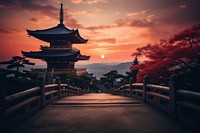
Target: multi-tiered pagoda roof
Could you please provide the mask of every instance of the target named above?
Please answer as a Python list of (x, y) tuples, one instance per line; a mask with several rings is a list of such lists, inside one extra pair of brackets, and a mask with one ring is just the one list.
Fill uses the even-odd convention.
[(74, 69), (74, 62), (76, 62), (79, 60), (88, 60), (91, 56), (81, 55), (80, 50), (76, 49), (71, 45), (76, 44), (82, 44), (87, 42), (88, 40), (85, 39), (80, 36), (78, 29), (75, 29), (77, 30), (67, 28), (63, 23), (63, 6), (61, 3), (60, 16), (60, 23), (56, 26), (51, 28), (40, 30), (27, 30), (28, 35), (36, 38), (43, 41), (50, 43), (50, 46), (41, 46), (41, 51), (32, 51), (28, 52), (22, 51), (22, 53), (24, 56), (32, 58), (45, 60), (47, 63), (47, 69), (56, 69), (63, 70)]

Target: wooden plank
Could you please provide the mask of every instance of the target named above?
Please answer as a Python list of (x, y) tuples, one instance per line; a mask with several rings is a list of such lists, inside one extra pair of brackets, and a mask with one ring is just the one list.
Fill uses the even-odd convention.
[(67, 91), (69, 89), (61, 89), (61, 91)]
[(125, 84), (124, 87), (130, 87), (130, 84)]
[(8, 103), (22, 97), (36, 92), (40, 90), (40, 87), (36, 87), (20, 92), (6, 97), (6, 103)]
[(132, 89), (133, 92), (138, 92), (143, 93), (143, 90), (137, 89)]
[(193, 99), (199, 100), (200, 102), (200, 93), (199, 92), (195, 92), (186, 90), (177, 90), (177, 94), (181, 96)]
[(33, 101), (40, 100), (40, 96), (35, 96), (33, 97), (32, 97), (28, 99), (13, 106), (7, 109), (6, 110), (6, 114), (9, 114), (27, 105), (33, 102)]
[(139, 88), (143, 88), (143, 83), (134, 83), (133, 82), (132, 87), (137, 88), (138, 87)]
[(45, 92), (45, 96), (52, 95), (50, 94), (58, 93), (58, 90), (51, 90), (53, 91)]
[(45, 85), (46, 90), (48, 88), (58, 87), (58, 84), (48, 84), (50, 85)]
[(184, 101), (178, 101), (177, 103), (182, 106), (184, 106), (197, 111), (200, 112), (200, 106), (196, 104), (190, 102)]
[(169, 96), (168, 96), (154, 92), (147, 92), (148, 96), (149, 95), (155, 96), (168, 101), (170, 100)]
[(61, 87), (68, 87), (70, 85), (66, 84), (60, 84)]
[(159, 90), (167, 92), (169, 92), (169, 87), (161, 86), (159, 85), (147, 84), (147, 88)]

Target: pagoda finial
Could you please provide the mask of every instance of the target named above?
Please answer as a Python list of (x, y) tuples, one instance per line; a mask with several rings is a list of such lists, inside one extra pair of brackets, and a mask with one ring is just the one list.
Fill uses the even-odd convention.
[(64, 19), (63, 15), (64, 17), (63, 10), (63, 3), (61, 3), (60, 14), (60, 24), (63, 24), (63, 17)]

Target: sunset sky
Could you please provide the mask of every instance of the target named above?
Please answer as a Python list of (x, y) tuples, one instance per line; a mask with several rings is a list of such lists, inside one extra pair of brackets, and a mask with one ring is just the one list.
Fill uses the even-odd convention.
[[(48, 44), (33, 37), (27, 37), (26, 29), (34, 30), (45, 29), (56, 26), (59, 22), (59, 17), (60, 3), (64, 3), (64, 20), (65, 26), (71, 29), (78, 29), (82, 37), (89, 40), (87, 44), (73, 45), (75, 47), (81, 50), (81, 54), (90, 55), (91, 59), (85, 63), (102, 62), (124, 62), (133, 60), (132, 54), (136, 48), (147, 44), (148, 43), (153, 43), (158, 42), (161, 38), (166, 39), (171, 35), (200, 22), (200, 17), (199, 13), (200, 5), (200, 0), (0, 0), (0, 51), (0, 61), (9, 60), (12, 56), (21, 55), (21, 50), (26, 51), (38, 51), (41, 44), (42, 45), (46, 45)], [(35, 61), (39, 64), (46, 64), (41, 61)], [(101, 58), (103, 54), (105, 58)]]

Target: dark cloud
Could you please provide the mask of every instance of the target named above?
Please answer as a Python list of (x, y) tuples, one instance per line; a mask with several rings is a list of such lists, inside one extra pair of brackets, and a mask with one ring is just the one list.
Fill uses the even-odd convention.
[(192, 25), (192, 24), (200, 22), (200, 17), (199, 13), (200, 5), (200, 1), (198, 0), (166, 0), (162, 1), (156, 0), (151, 0), (152, 3), (149, 6), (151, 7), (151, 11), (155, 14), (156, 14), (156, 18), (160, 21), (161, 24), (174, 25)]
[(157, 21), (158, 20), (148, 20), (147, 18), (139, 19), (132, 19), (124, 18), (122, 19), (118, 19), (115, 23), (108, 25), (101, 25), (97, 26), (85, 27), (84, 28), (88, 30), (100, 30), (112, 28), (121, 27), (145, 27), (149, 28), (147, 27), (152, 27), (156, 25)]
[(30, 18), (29, 20), (36, 23), (42, 21), (40, 19), (36, 18)]
[[(173, 24), (184, 25), (188, 25), (188, 24), (190, 25), (195, 23), (199, 23), (200, 21), (200, 16), (198, 11), (200, 8), (200, 3), (194, 3), (196, 2), (192, 3), (193, 2), (189, 3), (188, 2), (187, 7), (185, 4), (183, 9), (182, 7), (181, 9), (179, 4), (176, 9), (166, 12), (168, 13), (164, 16), (161, 16), (159, 19), (161, 23), (166, 24)], [(183, 7), (183, 5), (181, 6)]]
[(40, 12), (48, 16), (51, 16), (52, 17), (56, 15), (55, 12), (59, 10), (55, 7), (51, 5), (39, 4), (37, 0), (0, 0), (0, 6), (1, 8), (5, 8), (17, 10), (25, 10), (33, 12), (35, 11)]
[(0, 34), (8, 34), (17, 33), (24, 32), (22, 30), (18, 29), (11, 29), (13, 28), (6, 29), (0, 28)]
[(155, 25), (155, 21), (151, 20), (146, 19), (148, 18), (138, 19), (129, 19), (125, 18), (127, 19), (120, 19), (116, 21), (117, 27), (122, 27), (126, 26), (131, 27), (150, 27)]
[[(20, 10), (29, 11), (30, 13), (37, 12), (42, 13), (42, 14), (57, 20), (59, 20), (59, 14), (60, 8), (57, 8), (49, 4), (51, 2), (48, 2), (47, 0), (48, 4), (43, 1), (35, 0), (0, 0), (0, 9), (2, 8), (6, 8), (11, 9), (16, 11)], [(68, 9), (66, 9), (64, 8), (65, 13), (64, 14), (65, 24), (71, 28), (79, 28), (84, 27), (75, 20), (77, 19), (75, 19), (68, 13)], [(34, 18), (29, 19), (34, 22), (35, 22), (39, 19)]]
[(77, 29), (85, 27), (81, 24), (79, 23), (78, 22), (77, 20), (73, 18), (68, 16), (69, 17), (65, 17), (65, 25), (71, 28)]

